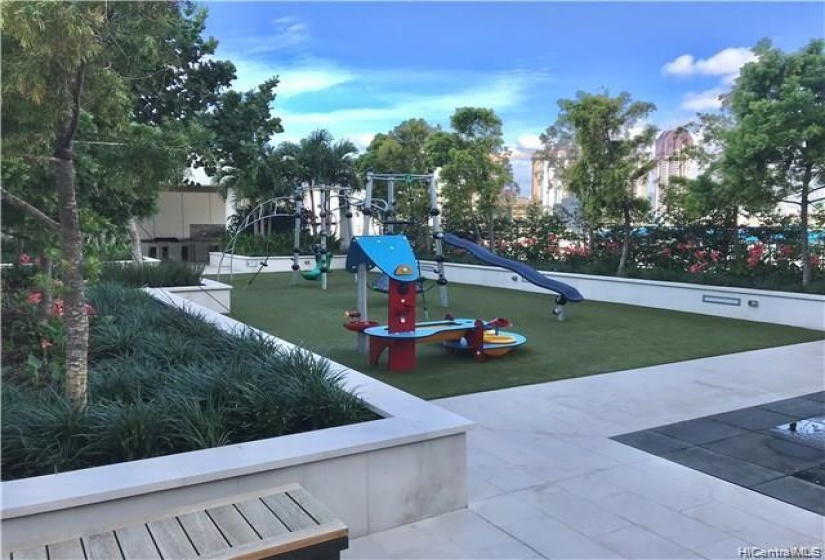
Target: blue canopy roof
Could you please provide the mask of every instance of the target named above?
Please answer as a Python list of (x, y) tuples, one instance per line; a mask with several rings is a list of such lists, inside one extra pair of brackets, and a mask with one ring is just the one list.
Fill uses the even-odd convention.
[(407, 238), (403, 235), (384, 235), (382, 236), (367, 236), (353, 238), (348, 252), (345, 266), (348, 271), (354, 273), (360, 265), (365, 264), (370, 269), (377, 267), (389, 277), (404, 282), (411, 282), (417, 280), (420, 274), (417, 260)]

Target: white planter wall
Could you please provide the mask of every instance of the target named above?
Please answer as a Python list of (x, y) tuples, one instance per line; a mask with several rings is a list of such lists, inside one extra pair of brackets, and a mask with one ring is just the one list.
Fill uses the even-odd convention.
[(219, 313), (231, 313), (231, 296), (232, 286), (227, 284), (222, 283), (207, 279), (201, 279), (201, 286), (168, 287), (164, 289), (186, 300)]
[[(825, 296), (795, 293), (665, 282), (564, 273), (542, 272), (546, 276), (567, 283), (580, 291), (586, 300), (608, 302), (649, 307), (821, 330), (825, 330)], [(528, 282), (515, 273), (498, 267), (445, 263), (445, 274), (449, 282), (495, 287), (540, 293), (551, 293)], [(435, 278), (433, 261), (422, 261), (422, 267), (427, 278)], [(576, 304), (569, 304), (572, 313)]]
[[(98, 531), (131, 523), (206, 500), (226, 498), (297, 481), (347, 523), (352, 538), (467, 507), (466, 433), (473, 423), (439, 407), (334, 362), (330, 366), (343, 372), (345, 388), (358, 393), (371, 409), (384, 418), (374, 421), (211, 449), (6, 482), (0, 484), (3, 551), (34, 543), (55, 542), (79, 532)], [(162, 288), (145, 290), (171, 305), (197, 312), (228, 332), (248, 330), (248, 326), (186, 300)], [(293, 345), (257, 330), (288, 349)]]
[[(292, 270), (293, 258), (286, 256), (267, 257), (263, 256), (240, 256), (218, 252), (209, 252), (209, 267), (220, 267), (217, 274), (244, 273), (257, 273), (260, 268), (260, 273), (288, 272)], [(299, 264), (302, 270), (310, 270), (314, 268), (316, 263), (314, 255), (300, 255)], [(337, 255), (332, 258), (330, 265), (331, 270), (343, 270), (345, 266), (346, 255)], [(261, 267), (261, 262), (266, 262), (266, 267)]]

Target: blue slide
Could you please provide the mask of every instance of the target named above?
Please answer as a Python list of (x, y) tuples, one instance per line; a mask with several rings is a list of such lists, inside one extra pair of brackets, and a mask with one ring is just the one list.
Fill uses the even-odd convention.
[(584, 299), (578, 290), (567, 284), (546, 277), (533, 268), (526, 264), (515, 260), (504, 258), (494, 254), (480, 245), (451, 233), (444, 232), (443, 241), (453, 246), (466, 250), (478, 259), (487, 264), (507, 269), (517, 273), (529, 282), (558, 294), (568, 302), (580, 302)]

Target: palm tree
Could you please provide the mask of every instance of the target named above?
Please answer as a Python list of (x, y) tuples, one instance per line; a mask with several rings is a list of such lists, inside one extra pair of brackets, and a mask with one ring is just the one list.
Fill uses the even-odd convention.
[[(310, 199), (313, 210), (315, 208), (314, 189), (317, 185), (355, 185), (357, 180), (354, 156), (358, 151), (355, 145), (348, 140), (340, 140), (333, 144), (333, 136), (325, 129), (317, 129), (298, 142), (282, 142), (276, 152), (284, 164), (284, 172), (295, 183), (306, 183), (310, 185)], [(317, 233), (316, 225), (312, 225), (313, 236)]]

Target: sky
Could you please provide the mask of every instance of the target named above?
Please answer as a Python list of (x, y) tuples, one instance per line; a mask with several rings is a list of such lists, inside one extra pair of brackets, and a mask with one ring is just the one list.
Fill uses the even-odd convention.
[(657, 108), (649, 120), (663, 131), (687, 123), (698, 113), (717, 110), (718, 96), (731, 88), (742, 65), (754, 59), (750, 49), (764, 37), (783, 50), (793, 51), (825, 33), (825, 2), (273, 2), (203, 2), (209, 13), (205, 34), (218, 40), (216, 58), (232, 60), (238, 70), (234, 88), (246, 92), (274, 75), (280, 79), (272, 114), (281, 117), (285, 132), (272, 138), (274, 143), (299, 140), (318, 128), (327, 128), (336, 140), (350, 138), (363, 152), (375, 133), (386, 133), (408, 118), (420, 118), (449, 130), (449, 118), (458, 106), (492, 107), (503, 121), (504, 141), (511, 150), (515, 179), (526, 196), (530, 187), (530, 155), (540, 146), (539, 135), (558, 118), (558, 99), (574, 99), (577, 92), (631, 93), (632, 99), (654, 103)]

